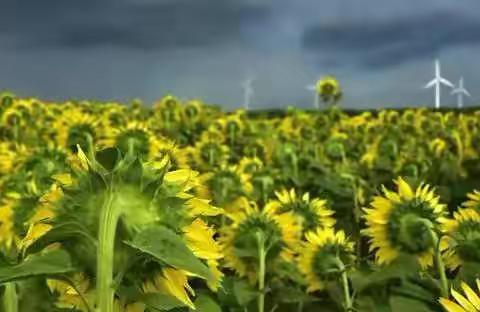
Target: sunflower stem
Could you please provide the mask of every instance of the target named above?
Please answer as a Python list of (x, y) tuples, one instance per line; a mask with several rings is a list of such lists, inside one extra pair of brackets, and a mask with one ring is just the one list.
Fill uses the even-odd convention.
[(346, 312), (353, 311), (353, 307), (352, 300), (350, 294), (349, 284), (348, 275), (346, 268), (342, 260), (337, 256), (336, 260), (337, 260), (338, 267), (341, 272), (341, 276), (344, 295), (344, 307)]
[(112, 204), (112, 191), (110, 187), (107, 191), (107, 197), (100, 213), (99, 236), (99, 240), (97, 252), (97, 291), (99, 312), (113, 312), (114, 295), (113, 280), (114, 252), (116, 230), (119, 217), (119, 213)]
[(449, 287), (448, 280), (446, 276), (446, 271), (444, 263), (441, 255), (440, 246), (440, 240), (436, 232), (432, 229), (430, 231), (431, 235), (435, 248), (435, 261), (438, 272), (440, 278), (441, 286), (441, 294), (444, 298), (448, 298), (449, 296)]
[(258, 274), (258, 288), (259, 292), (258, 299), (258, 312), (264, 312), (265, 294), (264, 292), (265, 288), (265, 274), (266, 274), (265, 270), (266, 254), (265, 243), (265, 239), (262, 232), (256, 232), (258, 247), (258, 258), (259, 264), (258, 262), (259, 267)]
[(5, 284), (5, 288), (3, 297), (3, 301), (4, 311), (7, 312), (18, 312), (18, 298), (16, 288), (16, 283), (14, 282), (10, 282)]

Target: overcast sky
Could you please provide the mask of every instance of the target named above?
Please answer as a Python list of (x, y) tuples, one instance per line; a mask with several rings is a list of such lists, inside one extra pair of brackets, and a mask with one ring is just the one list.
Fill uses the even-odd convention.
[[(0, 0), (0, 89), (8, 89), (19, 95), (31, 95), (49, 99), (86, 98), (125, 100), (139, 98), (149, 102), (167, 93), (172, 93), (182, 98), (199, 98), (211, 103), (221, 104), (227, 109), (238, 107), (242, 101), (241, 82), (248, 77), (255, 77), (255, 107), (311, 106), (313, 95), (304, 88), (322, 75), (333, 74), (340, 80), (345, 93), (344, 106), (356, 108), (433, 105), (433, 90), (421, 89), (433, 76), (433, 59), (441, 59), (443, 76), (456, 83), (462, 74), (472, 97), (466, 104), (480, 103), (480, 21), (480, 0), (202, 0)], [(442, 103), (454, 106), (455, 100), (445, 88)]]

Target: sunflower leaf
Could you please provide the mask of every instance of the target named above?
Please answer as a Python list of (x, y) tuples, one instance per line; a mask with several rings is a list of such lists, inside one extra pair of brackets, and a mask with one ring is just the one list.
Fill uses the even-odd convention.
[(69, 254), (63, 250), (59, 249), (57, 250), (45, 251), (28, 257), (22, 262), (18, 264), (4, 266), (0, 268), (0, 283), (4, 283), (15, 280), (25, 279), (33, 276), (62, 274), (75, 271), (71, 263)]
[(207, 266), (200, 261), (186, 245), (185, 241), (178, 235), (172, 231), (162, 226), (153, 226), (155, 227), (150, 227), (140, 232), (134, 237), (133, 241), (125, 242), (129, 246), (147, 254), (164, 263), (177, 269), (185, 270), (202, 278), (209, 280), (214, 280), (214, 276)]
[(150, 293), (143, 296), (142, 300), (146, 306), (154, 311), (166, 311), (177, 308), (183, 307), (186, 305), (175, 297), (159, 293)]
[(194, 310), (189, 309), (191, 310), (189, 311), (206, 312), (221, 312), (221, 309), (217, 303), (210, 296), (203, 294), (199, 294), (197, 298), (194, 303), (196, 309)]

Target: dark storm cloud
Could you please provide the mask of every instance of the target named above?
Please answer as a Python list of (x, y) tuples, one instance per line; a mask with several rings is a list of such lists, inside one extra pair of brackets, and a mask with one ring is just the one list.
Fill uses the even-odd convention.
[(480, 43), (480, 21), (477, 17), (451, 12), (432, 12), (432, 13), (413, 16), (392, 17), (387, 19), (364, 19), (353, 22), (345, 21), (338, 23), (316, 25), (305, 30), (302, 39), (303, 47), (308, 51), (320, 51), (341, 54), (345, 53), (353, 61), (368, 67), (386, 67), (417, 59), (430, 59), (436, 57), (443, 49), (477, 44)]
[(231, 0), (189, 0), (146, 2), (104, 0), (100, 1), (84, 0), (80, 1), (50, 0), (35, 1), (32, 3), (21, 0), (17, 2), (12, 2), (8, 11), (12, 13), (3, 22), (1, 32), (16, 36), (15, 48), (87, 48), (101, 46), (113, 46), (124, 48), (149, 50), (154, 49), (193, 47), (214, 45), (242, 39), (241, 24), (251, 21), (266, 19), (269, 11), (267, 6)]

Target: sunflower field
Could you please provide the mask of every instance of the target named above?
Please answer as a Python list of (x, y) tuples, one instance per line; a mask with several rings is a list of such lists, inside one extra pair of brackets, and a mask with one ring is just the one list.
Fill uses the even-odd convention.
[(395, 312), (480, 311), (480, 111), (434, 111), (426, 109), (384, 110), (348, 114), (335, 107), (313, 113), (292, 108), (281, 114), (252, 113), (241, 110), (227, 113), (196, 100), (182, 102), (170, 95), (148, 107), (135, 100), (129, 104), (87, 101), (50, 102), (4, 94), (0, 98), (0, 310), (6, 312), (48, 312), (63, 311), (102, 312), (185, 311), (226, 312), (390, 311)]

